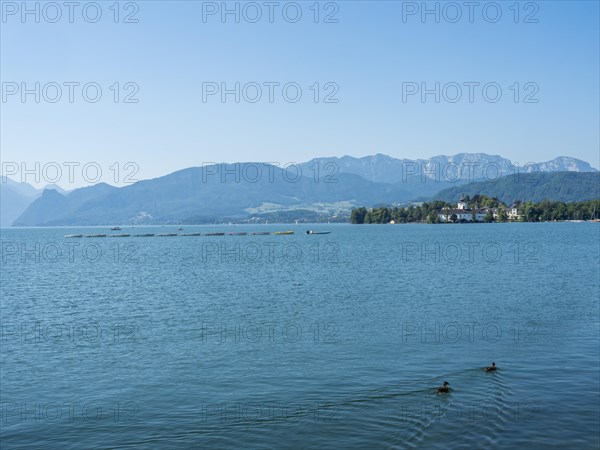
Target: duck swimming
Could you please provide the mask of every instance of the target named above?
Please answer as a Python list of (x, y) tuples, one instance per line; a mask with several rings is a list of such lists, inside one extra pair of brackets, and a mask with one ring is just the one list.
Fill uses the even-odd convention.
[(436, 388), (436, 389), (438, 393), (448, 393), (449, 391), (449, 384), (446, 380), (443, 384), (444, 385)]
[(488, 372), (495, 371), (497, 368), (495, 362), (492, 362), (492, 365), (488, 367), (485, 368), (485, 371)]

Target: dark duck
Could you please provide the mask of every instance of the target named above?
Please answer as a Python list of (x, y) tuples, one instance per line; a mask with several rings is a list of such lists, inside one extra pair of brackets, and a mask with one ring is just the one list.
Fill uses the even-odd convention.
[(495, 371), (497, 370), (496, 363), (494, 362), (492, 362), (491, 366), (486, 367), (485, 370), (487, 372)]
[(449, 383), (446, 381), (445, 381), (442, 386), (436, 388), (437, 392), (440, 393), (448, 393), (449, 391)]

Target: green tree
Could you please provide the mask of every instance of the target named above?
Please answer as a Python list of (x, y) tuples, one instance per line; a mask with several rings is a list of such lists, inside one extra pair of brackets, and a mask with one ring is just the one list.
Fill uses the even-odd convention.
[(494, 222), (494, 218), (492, 210), (490, 209), (485, 216), (483, 220), (485, 223), (489, 223)]
[(366, 208), (365, 207), (361, 207), (359, 208), (353, 209), (351, 213), (351, 223), (356, 224), (364, 224), (365, 222), (365, 218), (368, 212)]
[(436, 224), (440, 223), (440, 219), (437, 213), (433, 213), (432, 211), (427, 217), (427, 223), (430, 224)]
[(504, 207), (502, 207), (498, 209), (497, 218), (498, 216), (498, 222), (507, 222), (508, 220), (508, 216)]

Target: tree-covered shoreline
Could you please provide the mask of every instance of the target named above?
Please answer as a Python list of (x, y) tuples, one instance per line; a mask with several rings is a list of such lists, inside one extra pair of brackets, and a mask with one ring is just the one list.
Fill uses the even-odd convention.
[[(468, 207), (488, 212), (482, 220), (472, 222), (507, 222), (511, 221), (522, 222), (541, 222), (579, 220), (592, 220), (600, 217), (600, 200), (593, 200), (582, 202), (565, 203), (556, 201), (528, 202), (515, 201), (513, 205), (507, 205), (495, 198), (477, 195), (470, 200), (467, 196)], [(437, 200), (437, 201), (414, 204), (407, 207), (377, 207), (368, 209), (364, 207), (355, 208), (351, 211), (350, 222), (354, 224), (425, 223), (442, 223), (443, 212), (457, 207), (457, 205)], [(518, 213), (518, 219), (510, 220), (506, 210), (517, 207)], [(459, 220), (451, 220), (451, 222), (459, 222)]]

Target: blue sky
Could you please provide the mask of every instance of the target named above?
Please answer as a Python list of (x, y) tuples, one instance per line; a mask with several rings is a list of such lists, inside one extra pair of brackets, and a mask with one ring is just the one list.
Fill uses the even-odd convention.
[[(105, 171), (114, 162), (134, 162), (140, 167), (136, 178), (150, 178), (205, 162), (264, 161), (289, 163), (321, 156), (364, 155), (382, 153), (397, 157), (422, 158), (466, 152), (500, 154), (520, 163), (543, 161), (566, 155), (586, 160), (599, 167), (599, 2), (520, 2), (516, 24), (514, 2), (499, 2), (502, 17), (493, 24), (495, 9), (488, 6), (486, 18), (481, 11), (488, 2), (480, 2), (470, 24), (468, 7), (457, 1), (463, 16), (457, 23), (450, 23), (457, 10), (441, 1), (439, 24), (434, 16), (406, 15), (415, 6), (421, 8), (422, 2), (320, 2), (318, 23), (315, 23), (313, 1), (299, 2), (302, 18), (296, 23), (287, 22), (280, 11), (288, 2), (279, 2), (270, 24), (268, 6), (258, 1), (263, 17), (256, 23), (248, 22), (256, 11), (240, 3), (240, 23), (230, 14), (224, 24), (219, 14), (202, 16), (222, 2), (162, 1), (121, 2), (118, 24), (110, 2), (99, 2), (103, 16), (94, 24), (85, 20), (79, 7), (70, 24), (66, 5), (61, 8), (62, 19), (50, 24), (56, 12), (49, 7), (36, 24), (34, 15), (11, 14), (21, 2), (4, 2), (1, 36), (1, 146), (3, 162), (97, 162)], [(225, 84), (232, 90), (237, 82), (254, 98), (253, 82), (263, 87), (263, 97), (255, 103), (212, 94), (203, 102), (203, 83)], [(403, 97), (403, 82), (432, 89), (440, 82), (440, 103), (430, 94), (422, 101), (420, 94)], [(13, 86), (34, 88), (36, 81), (46, 93), (37, 104), (33, 96), (8, 95)], [(81, 86), (92, 81), (102, 88), (102, 97), (94, 104), (82, 98)], [(295, 82), (303, 90), (299, 102), (285, 101), (281, 86)], [(485, 99), (481, 87), (489, 82), (502, 89), (502, 98), (494, 103)], [(138, 86), (137, 103), (123, 103), (123, 96)], [(62, 87), (62, 97), (54, 104), (45, 99), (54, 97), (53, 81)], [(264, 82), (278, 83), (271, 104)], [(124, 16), (136, 9), (137, 23), (123, 23)], [(75, 82), (73, 103), (69, 103), (66, 82)], [(463, 88), (462, 98), (454, 104), (447, 100), (456, 97), (455, 83)], [(324, 96), (336, 90), (337, 103), (324, 103)], [(473, 102), (469, 102), (467, 82), (475, 82)], [(336, 23), (323, 23), (324, 15), (335, 12)], [(524, 103), (525, 95), (534, 93), (538, 103)], [(119, 102), (114, 101), (115, 82), (119, 82)], [(319, 83), (319, 102), (314, 102), (315, 83)], [(294, 4), (287, 9), (289, 21), (295, 12)], [(87, 18), (93, 21), (95, 10), (89, 7)], [(523, 23), (528, 15), (538, 23)], [(516, 82), (520, 98), (515, 103)]]

